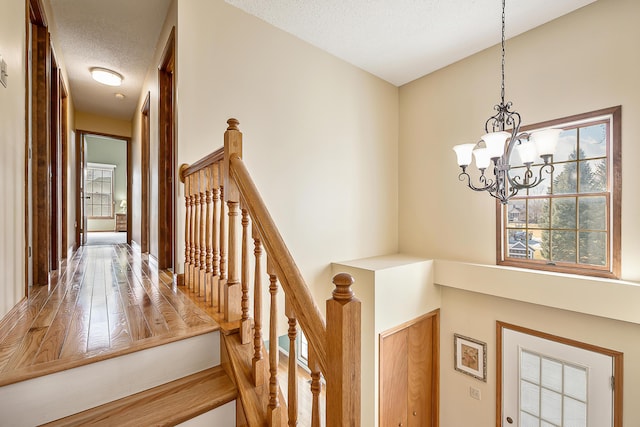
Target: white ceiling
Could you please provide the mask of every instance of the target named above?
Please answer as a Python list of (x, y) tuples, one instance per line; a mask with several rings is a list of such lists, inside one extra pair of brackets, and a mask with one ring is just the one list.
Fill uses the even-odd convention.
[[(226, 2), (395, 85), (399, 86), (500, 42), (501, 0), (225, 0)], [(124, 119), (131, 119), (171, 0), (50, 0), (58, 37), (58, 47), (64, 58), (74, 103), (78, 110)], [(589, 0), (508, 0), (506, 13), (507, 37), (512, 37), (595, 1)], [(98, 66), (111, 69), (125, 76), (123, 84), (119, 89), (103, 86), (90, 79), (89, 68)], [(113, 96), (117, 92), (124, 94), (125, 100), (118, 100)]]
[[(501, 30), (501, 0), (224, 0), (229, 3), (251, 14), (397, 86), (402, 85), (500, 42)], [(595, 1), (596, 0), (507, 0), (506, 5), (506, 28), (507, 38), (520, 34)]]
[[(148, 68), (152, 60), (156, 45), (167, 13), (170, 0), (50, 0), (57, 39), (56, 51), (61, 51), (68, 74), (70, 91), (76, 110), (122, 119), (130, 120), (133, 116)], [(113, 70), (125, 76), (121, 87), (105, 86), (92, 80), (89, 69), (93, 67), (101, 67)], [(122, 100), (115, 99), (115, 93), (122, 93), (126, 97)]]

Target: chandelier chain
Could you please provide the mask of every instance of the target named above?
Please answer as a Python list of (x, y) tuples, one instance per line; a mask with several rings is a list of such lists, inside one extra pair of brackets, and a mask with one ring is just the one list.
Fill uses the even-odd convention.
[(505, 103), (505, 10), (506, 0), (502, 0), (502, 22), (501, 45), (501, 49), (502, 47), (501, 56), (502, 59), (501, 64), (501, 97), (502, 105), (506, 104)]
[[(504, 205), (521, 190), (526, 190), (536, 186), (545, 179), (542, 173), (551, 174), (554, 169), (552, 158), (561, 129), (551, 129), (540, 131), (537, 135), (535, 141), (522, 145), (526, 141), (531, 141), (533, 135), (527, 132), (520, 132), (521, 116), (517, 111), (512, 111), (512, 102), (505, 102), (505, 78), (506, 0), (502, 0), (501, 57), (501, 103), (494, 106), (495, 114), (485, 121), (485, 134), (478, 143), (461, 144), (454, 147), (462, 171), (459, 175), (459, 179), (466, 182), (468, 187), (475, 191), (486, 191)], [(511, 153), (517, 147), (521, 162), (515, 175), (511, 174)], [(473, 156), (480, 175), (476, 181), (480, 184), (474, 184), (467, 170)], [(537, 177), (532, 168), (537, 154), (545, 162), (537, 167)], [(493, 161), (493, 178), (485, 173), (490, 165)], [(512, 128), (507, 132), (506, 127)], [(539, 152), (541, 146), (544, 151)]]

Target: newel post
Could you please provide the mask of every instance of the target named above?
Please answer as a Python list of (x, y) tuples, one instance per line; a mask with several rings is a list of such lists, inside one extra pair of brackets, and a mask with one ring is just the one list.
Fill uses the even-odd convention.
[(361, 419), (361, 302), (355, 297), (351, 287), (354, 282), (352, 275), (341, 273), (334, 277), (333, 282), (335, 286), (333, 298), (326, 301), (327, 347), (328, 370), (326, 375), (327, 391), (326, 395), (327, 419), (327, 427), (344, 427), (348, 426), (359, 427)]
[(228, 127), (224, 135), (224, 194), (228, 209), (228, 260), (227, 281), (224, 288), (224, 316), (227, 321), (239, 320), (241, 316), (241, 299), (242, 293), (240, 275), (240, 196), (238, 188), (230, 173), (230, 160), (232, 156), (242, 157), (242, 133), (238, 130), (239, 120), (231, 118), (227, 121)]

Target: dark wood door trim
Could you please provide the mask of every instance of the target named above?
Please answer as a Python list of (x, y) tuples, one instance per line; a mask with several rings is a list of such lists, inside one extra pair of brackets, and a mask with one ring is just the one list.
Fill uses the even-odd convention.
[(60, 119), (61, 101), (59, 81), (59, 70), (56, 57), (50, 46), (50, 72), (49, 76), (50, 80), (49, 84), (50, 90), (49, 94), (50, 98), (50, 113), (49, 124), (50, 128), (49, 137), (49, 182), (49, 226), (50, 230), (49, 271), (57, 271), (59, 267), (61, 247), (60, 212), (61, 208), (60, 197), (60, 181), (59, 177), (61, 168), (60, 159)]
[(141, 111), (142, 115), (141, 132), (141, 197), (141, 237), (140, 235), (141, 253), (149, 253), (149, 237), (150, 233), (149, 220), (150, 211), (149, 206), (150, 199), (149, 195), (150, 181), (150, 175), (149, 171), (150, 163), (150, 92), (148, 92)]
[(77, 130), (75, 136), (75, 149), (76, 153), (75, 160), (76, 180), (75, 185), (76, 190), (75, 195), (76, 204), (75, 209), (76, 216), (75, 227), (75, 247), (78, 248), (83, 244), (82, 240), (83, 216), (82, 204), (84, 200), (84, 194), (82, 190), (82, 164), (84, 160), (83, 153), (83, 135), (81, 131)]
[(174, 122), (175, 89), (174, 85), (175, 59), (175, 28), (173, 28), (166, 44), (159, 69), (159, 137), (158, 172), (158, 269), (172, 269), (175, 264), (175, 214), (175, 161), (176, 143)]
[(68, 235), (68, 183), (69, 179), (68, 174), (68, 166), (69, 162), (68, 157), (69, 138), (68, 119), (68, 94), (62, 74), (59, 79), (61, 99), (61, 112), (60, 116), (61, 124), (61, 167), (60, 171), (61, 179), (61, 243), (62, 250), (61, 255), (61, 259), (66, 259), (69, 248)]
[[(50, 146), (49, 142), (50, 136), (49, 118), (50, 110), (50, 60), (51, 56), (49, 35), (45, 22), (42, 6), (38, 0), (30, 0), (29, 5), (30, 29), (29, 48), (31, 52), (31, 65), (27, 83), (28, 101), (27, 108), (31, 107), (31, 122), (27, 129), (27, 177), (31, 182), (31, 195), (27, 190), (27, 249), (27, 278), (31, 276), (33, 285), (47, 285), (49, 280), (50, 222), (49, 182)], [(31, 252), (31, 263), (29, 263), (29, 252)], [(29, 227), (32, 232), (29, 237)]]

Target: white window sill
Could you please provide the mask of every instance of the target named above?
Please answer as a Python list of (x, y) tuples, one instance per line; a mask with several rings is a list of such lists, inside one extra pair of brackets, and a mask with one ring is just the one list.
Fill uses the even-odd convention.
[(434, 282), (438, 285), (561, 309), (640, 324), (640, 284), (626, 281), (599, 278), (489, 265), (484, 265), (435, 259)]

